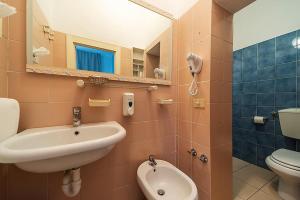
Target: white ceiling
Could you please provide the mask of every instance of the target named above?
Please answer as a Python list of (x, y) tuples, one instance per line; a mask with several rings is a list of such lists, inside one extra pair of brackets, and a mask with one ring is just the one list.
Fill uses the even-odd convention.
[(175, 18), (178, 18), (182, 15), (194, 5), (198, 0), (143, 0), (155, 6), (172, 14)]

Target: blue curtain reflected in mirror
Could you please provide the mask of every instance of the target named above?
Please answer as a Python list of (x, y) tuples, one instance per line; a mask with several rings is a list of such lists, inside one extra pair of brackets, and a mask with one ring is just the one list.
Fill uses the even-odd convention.
[(75, 45), (76, 51), (76, 59), (77, 69), (81, 70), (94, 71), (99, 72), (110, 73), (114, 74), (114, 52), (93, 48), (88, 47), (79, 45)]

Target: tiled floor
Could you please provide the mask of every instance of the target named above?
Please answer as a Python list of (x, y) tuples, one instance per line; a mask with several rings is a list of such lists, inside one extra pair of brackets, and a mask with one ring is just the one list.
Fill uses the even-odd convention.
[(270, 171), (256, 166), (243, 161), (233, 157), (233, 200), (281, 200), (277, 193), (278, 178), (274, 173)]

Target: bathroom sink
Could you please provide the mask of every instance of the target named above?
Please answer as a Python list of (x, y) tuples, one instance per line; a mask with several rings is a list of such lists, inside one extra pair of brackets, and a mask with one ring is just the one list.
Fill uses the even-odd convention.
[(28, 129), (5, 140), (0, 143), (0, 163), (14, 163), (18, 167), (26, 171), (38, 173), (45, 173), (61, 171), (80, 167), (97, 160), (105, 156), (112, 150), (116, 143), (120, 142), (126, 135), (126, 132), (124, 128), (116, 122), (104, 122), (102, 123), (88, 124), (82, 125), (78, 127), (68, 126), (51, 127), (45, 128)]

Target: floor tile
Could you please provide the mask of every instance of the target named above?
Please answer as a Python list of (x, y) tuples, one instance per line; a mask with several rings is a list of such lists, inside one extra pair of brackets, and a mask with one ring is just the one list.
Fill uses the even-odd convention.
[(263, 192), (272, 197), (274, 200), (281, 199), (279, 196), (278, 191), (277, 193), (278, 185), (278, 179), (276, 176), (273, 180), (272, 178), (272, 181), (264, 186), (261, 190)]
[(239, 197), (234, 197), (233, 200), (245, 200)]
[(233, 172), (235, 172), (249, 165), (250, 164), (246, 162), (237, 158), (233, 157)]
[(250, 200), (281, 200), (279, 199), (275, 199), (271, 196), (261, 191), (258, 191), (258, 192), (254, 194), (251, 198), (248, 199)]
[(234, 199), (239, 199), (237, 198), (243, 199), (247, 199), (254, 194), (257, 190), (256, 188), (249, 185), (243, 181), (235, 177), (233, 179), (233, 195)]
[(275, 177), (275, 174), (272, 172), (268, 170), (258, 167), (254, 165), (249, 165), (234, 173), (234, 176), (242, 180), (248, 184), (258, 189), (265, 185)]

